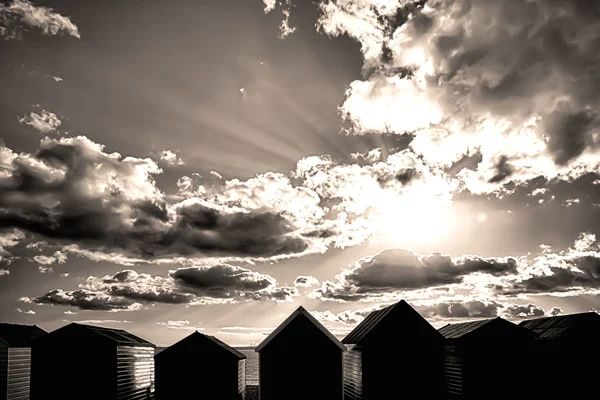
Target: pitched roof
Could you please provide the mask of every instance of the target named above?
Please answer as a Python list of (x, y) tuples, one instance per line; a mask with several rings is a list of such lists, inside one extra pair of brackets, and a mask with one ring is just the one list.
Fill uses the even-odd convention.
[(295, 319), (300, 316), (304, 316), (324, 334), (339, 348), (344, 352), (347, 348), (330, 332), (307, 311), (304, 307), (300, 306), (282, 323), (266, 338), (256, 347), (255, 351), (259, 352), (269, 343), (286, 327)]
[[(244, 359), (248, 357), (239, 351), (235, 349), (213, 336), (206, 335), (196, 331), (181, 340), (170, 346), (155, 354), (156, 357), (160, 354), (169, 354), (173, 350), (178, 348), (178, 344), (190, 341), (198, 341), (203, 342), (208, 341), (222, 349), (228, 352), (239, 359)], [(199, 345), (203, 345), (200, 342)]]
[(501, 317), (495, 317), (497, 318), (490, 319), (478, 320), (469, 322), (450, 324), (448, 324), (437, 330), (447, 339), (454, 339), (462, 337), (484, 326), (492, 321), (496, 320)]
[(46, 334), (47, 332), (36, 326), (0, 323), (0, 343), (10, 347), (31, 347), (33, 340)]
[(131, 346), (152, 347), (156, 347), (155, 345), (124, 330), (101, 327), (76, 323), (72, 323), (49, 334), (51, 335), (64, 329), (67, 330), (71, 329), (76, 330), (82, 330), (87, 332), (109, 340), (119, 346)]
[(595, 312), (588, 312), (584, 313), (570, 314), (551, 317), (546, 317), (522, 321), (519, 325), (537, 334), (538, 338), (543, 339), (555, 339), (562, 336), (571, 329), (575, 328), (586, 329), (591, 326), (600, 326), (600, 315)]
[(405, 301), (402, 300), (396, 303), (379, 310), (373, 311), (350, 332), (341, 342), (345, 344), (357, 344), (364, 340), (376, 327), (382, 321), (393, 311), (400, 311), (404, 317), (413, 319), (417, 318), (424, 323), (429, 324), (420, 314)]

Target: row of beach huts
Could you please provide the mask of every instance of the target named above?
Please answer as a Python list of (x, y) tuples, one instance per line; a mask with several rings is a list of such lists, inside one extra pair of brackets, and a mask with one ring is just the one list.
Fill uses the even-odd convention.
[[(499, 399), (516, 396), (540, 398), (586, 398), (595, 393), (600, 342), (600, 315), (594, 312), (533, 319), (516, 324), (500, 318), (453, 324), (436, 329), (404, 301), (371, 313), (340, 342), (302, 306), (295, 311), (258, 346), (260, 400), (355, 400), (483, 398)], [(246, 355), (214, 337), (195, 332), (157, 354), (152, 343), (122, 330), (72, 323), (49, 333), (36, 326), (0, 324), (0, 400), (82, 400), (87, 399), (110, 400), (182, 400), (186, 399), (231, 400), (246, 400)]]

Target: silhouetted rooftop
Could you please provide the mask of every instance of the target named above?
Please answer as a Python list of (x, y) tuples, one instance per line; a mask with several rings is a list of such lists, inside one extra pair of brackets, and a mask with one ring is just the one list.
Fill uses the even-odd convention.
[(304, 316), (324, 334), (337, 346), (344, 352), (347, 348), (326, 328), (311, 315), (304, 307), (300, 306), (266, 338), (256, 347), (255, 351), (259, 352), (269, 343), (287, 326), (296, 318), (300, 316)]
[(555, 339), (560, 337), (566, 333), (569, 329), (576, 328), (586, 329), (592, 326), (600, 326), (600, 315), (595, 312), (588, 312), (584, 313), (581, 313), (539, 318), (530, 320), (522, 321), (519, 325), (537, 334), (539, 339)]
[(0, 343), (10, 347), (30, 347), (33, 341), (33, 340), (46, 334), (47, 332), (36, 326), (0, 323)]
[(230, 346), (213, 336), (203, 334), (197, 331), (196, 331), (191, 334), (178, 342), (169, 347), (165, 348), (160, 351), (156, 353), (156, 355), (163, 354), (167, 354), (173, 350), (177, 349), (177, 345), (182, 342), (194, 341), (199, 342), (199, 345), (202, 345), (201, 341), (207, 340), (233, 355), (239, 359), (245, 359), (248, 357), (236, 349)]
[(468, 322), (451, 324), (446, 325), (437, 330), (447, 339), (454, 339), (462, 337), (480, 328), (498, 318), (480, 320)]
[(69, 328), (70, 329), (83, 329), (94, 334), (101, 336), (110, 340), (119, 345), (127, 345), (149, 347), (156, 347), (152, 343), (134, 335), (124, 330), (87, 325), (75, 323), (72, 323), (61, 329)]

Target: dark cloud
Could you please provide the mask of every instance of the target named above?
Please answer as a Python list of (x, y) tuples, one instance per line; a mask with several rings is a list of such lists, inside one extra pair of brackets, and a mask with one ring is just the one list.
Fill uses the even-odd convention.
[(132, 270), (124, 270), (113, 275), (100, 278), (90, 276), (80, 289), (72, 291), (54, 290), (36, 298), (22, 298), (23, 301), (31, 303), (70, 306), (86, 310), (135, 310), (149, 304), (186, 304), (219, 303), (225, 301), (289, 301), (298, 295), (297, 289), (290, 287), (278, 287), (274, 278), (242, 268), (228, 265), (208, 266), (184, 268), (172, 271), (165, 277), (142, 274)]
[[(533, 293), (566, 292), (576, 290), (580, 288), (589, 289), (600, 289), (600, 257), (587, 255), (567, 257), (559, 261), (561, 266), (547, 265), (548, 270), (546, 274), (534, 274), (530, 277), (526, 278), (514, 283), (507, 288), (500, 288), (500, 292), (506, 294)], [(548, 259), (548, 264), (552, 261)]]
[(342, 275), (344, 282), (355, 287), (360, 291), (372, 291), (394, 289), (414, 289), (447, 284), (460, 283), (466, 275), (478, 272), (498, 276), (515, 273), (517, 266), (515, 259), (488, 259), (472, 256), (466, 256), (459, 258), (454, 258), (436, 252), (429, 256), (420, 257), (409, 251), (401, 249), (388, 249), (372, 257), (367, 257), (358, 261), (356, 267)]
[(36, 155), (18, 154), (7, 151), (0, 154), (0, 167), (9, 173), (0, 178), (0, 226), (17, 228), (54, 239), (123, 251), (127, 254), (145, 258), (202, 255), (248, 256), (263, 257), (304, 252), (309, 244), (303, 239), (291, 235), (293, 228), (288, 220), (278, 213), (266, 211), (222, 211), (212, 208), (199, 198), (191, 199), (172, 205), (165, 200), (165, 196), (155, 185), (153, 175), (162, 172), (153, 161), (104, 153), (103, 147), (83, 137), (56, 140), (44, 139)]
[(501, 307), (501, 305), (495, 302), (469, 301), (463, 302), (442, 302), (431, 306), (417, 307), (417, 310), (427, 318), (490, 318), (498, 316), (498, 312)]

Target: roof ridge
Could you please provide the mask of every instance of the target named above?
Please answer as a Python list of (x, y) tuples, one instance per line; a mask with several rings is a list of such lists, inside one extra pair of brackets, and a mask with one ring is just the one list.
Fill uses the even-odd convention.
[(286, 327), (296, 318), (301, 315), (303, 315), (335, 344), (339, 348), (344, 352), (346, 349), (345, 345), (337, 338), (308, 311), (301, 305), (294, 311), (255, 348), (255, 352), (259, 352), (269, 343)]

